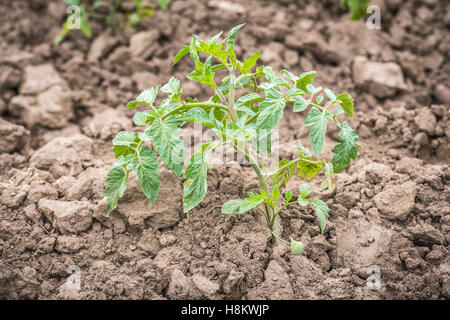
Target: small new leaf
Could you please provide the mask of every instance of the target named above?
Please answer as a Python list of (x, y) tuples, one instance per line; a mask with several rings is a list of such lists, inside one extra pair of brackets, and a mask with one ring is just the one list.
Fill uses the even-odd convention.
[(343, 93), (337, 96), (337, 100), (340, 100), (341, 102), (340, 104), (345, 112), (351, 117), (353, 116), (354, 110), (354, 101), (352, 97), (349, 93)]
[(184, 211), (185, 213), (189, 211), (201, 202), (204, 198), (206, 194), (207, 188), (207, 175), (208, 165), (207, 160), (208, 154), (208, 150), (211, 144), (210, 142), (209, 142), (202, 145), (198, 151), (191, 157), (188, 167), (186, 168), (184, 176), (186, 180), (184, 184), (183, 197)]
[(291, 238), (290, 240), (291, 246), (291, 251), (293, 255), (301, 255), (302, 251), (303, 251), (304, 247), (303, 243), (299, 241), (295, 241), (295, 240)]
[(128, 174), (124, 170), (123, 168), (119, 167), (113, 167), (109, 172), (107, 177), (104, 183), (106, 187), (105, 193), (104, 193), (107, 198), (107, 206), (105, 216), (109, 216), (109, 215), (117, 206), (119, 198), (122, 197), (127, 188), (127, 182), (126, 182)]
[(325, 202), (319, 199), (320, 198), (315, 198), (312, 202), (312, 206), (314, 207), (316, 216), (319, 219), (321, 232), (323, 233), (325, 229), (326, 223), (328, 219), (330, 210)]
[(350, 163), (351, 159), (356, 159), (358, 151), (357, 146), (359, 145), (358, 141), (358, 137), (356, 133), (350, 126), (346, 121), (341, 125), (341, 129), (338, 136), (338, 141), (342, 143), (334, 147), (331, 151), (335, 154), (332, 159), (334, 173), (338, 173), (343, 171)]

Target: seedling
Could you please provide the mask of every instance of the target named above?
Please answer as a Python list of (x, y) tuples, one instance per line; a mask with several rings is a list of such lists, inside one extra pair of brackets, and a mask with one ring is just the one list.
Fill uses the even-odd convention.
[(367, 11), (368, 5), (370, 0), (341, 0), (341, 6), (344, 10), (349, 8), (351, 12), (351, 19), (354, 20), (359, 20), (365, 16)]
[[(148, 4), (142, 4), (142, 0), (134, 0), (136, 8), (135, 12), (129, 13), (124, 15), (119, 13), (118, 9), (124, 0), (116, 0), (96, 1), (91, 5), (84, 5), (80, 3), (80, 0), (64, 0), (65, 3), (69, 5), (72, 10), (67, 13), (70, 13), (65, 22), (63, 23), (61, 32), (57, 36), (54, 41), (54, 45), (58, 45), (71, 30), (76, 29), (80, 29), (85, 36), (89, 38), (91, 37), (90, 18), (97, 18), (101, 19), (106, 23), (112, 26), (117, 35), (126, 23), (132, 28), (139, 25), (142, 19), (153, 14), (154, 11), (152, 6)], [(160, 7), (164, 10), (168, 9), (169, 0), (158, 0)]]
[[(134, 114), (134, 123), (143, 129), (139, 132), (121, 131), (113, 139), (116, 162), (105, 181), (106, 189), (105, 194), (108, 199), (106, 215), (112, 212), (127, 188), (127, 177), (132, 170), (137, 174), (144, 195), (154, 204), (160, 187), (158, 171), (157, 153), (162, 160), (177, 176), (181, 176), (184, 166), (184, 142), (180, 139), (181, 127), (187, 122), (196, 122), (214, 130), (218, 139), (204, 142), (190, 159), (184, 172), (185, 179), (183, 197), (184, 212), (188, 212), (199, 204), (205, 197), (207, 190), (208, 157), (211, 151), (219, 147), (231, 148), (242, 155), (255, 171), (259, 181), (260, 193), (249, 193), (247, 198), (231, 200), (222, 205), (222, 213), (230, 215), (246, 214), (253, 209), (264, 217), (266, 223), (274, 235), (274, 239), (290, 245), (294, 254), (301, 254), (303, 243), (292, 239), (288, 242), (277, 234), (276, 219), (285, 208), (292, 205), (311, 206), (314, 210), (323, 234), (330, 210), (326, 203), (318, 198), (311, 198), (312, 188), (306, 184), (300, 184), (298, 196), (295, 200), (291, 190), (282, 191), (295, 173), (304, 180), (309, 181), (322, 171), (325, 177), (320, 189), (333, 189), (335, 184), (335, 174), (344, 170), (357, 155), (358, 136), (346, 121), (342, 123), (337, 119), (344, 114), (353, 116), (354, 102), (349, 93), (335, 94), (331, 89), (313, 86), (313, 79), (316, 75), (315, 71), (306, 72), (297, 76), (286, 70), (281, 71), (283, 77), (277, 76), (270, 66), (255, 67), (261, 52), (256, 52), (244, 61), (238, 60), (234, 49), (236, 34), (244, 25), (238, 25), (231, 30), (222, 42), (218, 42), (222, 31), (206, 42), (194, 35), (189, 45), (185, 45), (174, 58), (174, 65), (188, 53), (195, 64), (195, 69), (187, 75), (188, 80), (197, 81), (212, 88), (215, 94), (206, 101), (190, 98), (182, 99), (183, 90), (178, 79), (172, 77), (166, 84), (145, 90), (135, 100), (128, 103), (130, 110), (143, 103), (149, 109)], [(309, 137), (314, 154), (297, 141), (297, 156), (294, 160), (282, 159), (270, 172), (266, 172), (263, 163), (257, 161), (251, 151), (252, 141), (257, 154), (268, 154), (271, 150), (271, 135), (278, 126), (288, 104), (293, 104), (293, 112), (310, 111), (303, 125), (311, 127)], [(340, 129), (338, 144), (332, 149), (333, 155), (331, 162), (317, 159), (322, 153), (328, 121), (334, 122)], [(155, 104), (158, 92), (164, 93), (166, 97), (159, 105)], [(220, 69), (225, 76), (219, 85), (216, 81), (216, 74)], [(208, 56), (204, 61), (200, 55)]]

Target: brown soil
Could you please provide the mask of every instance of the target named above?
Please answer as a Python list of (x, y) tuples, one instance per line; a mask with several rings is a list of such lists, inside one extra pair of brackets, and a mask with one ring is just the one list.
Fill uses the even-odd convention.
[[(94, 38), (88, 39), (74, 31), (58, 48), (50, 45), (65, 15), (64, 1), (1, 1), (0, 6), (0, 134), (0, 298), (7, 299), (342, 299), (450, 299), (450, 119), (450, 3), (442, 0), (376, 1), (382, 8), (382, 30), (368, 30), (363, 22), (353, 22), (339, 10), (338, 1), (235, 1), (233, 6), (226, 1), (173, 0), (169, 12), (159, 11), (135, 30), (126, 30), (124, 37), (113, 37), (99, 21), (92, 24)], [(293, 208), (282, 214), (283, 236), (302, 240), (307, 244), (303, 256), (292, 256), (285, 246), (271, 244), (270, 233), (254, 216), (227, 217), (220, 214), (220, 204), (258, 188), (250, 167), (234, 165), (213, 166), (208, 177), (209, 193), (204, 201), (186, 217), (181, 208), (182, 181), (165, 169), (161, 170), (161, 192), (156, 206), (150, 206), (132, 178), (129, 190), (110, 218), (104, 218), (103, 179), (114, 161), (111, 140), (118, 131), (131, 128), (133, 112), (124, 106), (142, 90), (167, 81), (172, 75), (180, 79), (188, 95), (204, 98), (210, 93), (202, 87), (186, 82), (185, 76), (191, 66), (187, 59), (172, 69), (171, 62), (176, 52), (194, 33), (207, 37), (242, 22), (248, 23), (237, 39), (240, 57), (262, 49), (262, 63), (272, 65), (276, 69), (287, 68), (297, 74), (314, 69), (319, 72), (316, 82), (339, 91), (348, 90), (356, 99), (356, 114), (350, 122), (360, 135), (362, 146), (359, 159), (338, 177), (336, 191), (320, 194), (332, 210), (326, 232), (322, 236), (312, 211)], [(301, 128), (302, 116), (290, 111), (281, 124), (281, 157), (293, 157), (294, 140), (307, 141), (307, 131)], [(77, 265), (81, 271), (81, 291), (66, 289), (67, 267)], [(367, 284), (374, 266), (378, 266), (381, 277), (379, 290), (371, 290)], [(330, 143), (337, 135), (335, 128), (327, 135)], [(214, 3), (221, 3), (225, 10), (219, 11)]]

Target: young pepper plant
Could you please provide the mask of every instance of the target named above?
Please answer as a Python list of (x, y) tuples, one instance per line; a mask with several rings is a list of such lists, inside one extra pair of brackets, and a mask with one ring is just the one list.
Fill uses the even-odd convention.
[[(158, 171), (157, 153), (162, 160), (177, 176), (181, 176), (184, 166), (184, 144), (180, 137), (181, 127), (187, 122), (196, 122), (213, 129), (218, 138), (202, 144), (190, 159), (184, 172), (183, 206), (186, 213), (198, 205), (205, 197), (207, 190), (208, 157), (211, 151), (220, 146), (233, 149), (240, 153), (256, 172), (260, 186), (260, 193), (249, 193), (247, 198), (231, 200), (222, 205), (222, 213), (232, 215), (245, 214), (254, 209), (262, 215), (275, 238), (291, 246), (293, 254), (301, 254), (303, 243), (292, 239), (288, 243), (276, 233), (276, 219), (285, 208), (292, 205), (311, 206), (319, 219), (320, 229), (324, 232), (330, 210), (324, 201), (317, 198), (311, 198), (312, 188), (306, 184), (300, 185), (298, 198), (294, 200), (292, 191), (280, 192), (295, 174), (308, 182), (321, 171), (326, 176), (320, 188), (334, 189), (335, 180), (334, 174), (343, 171), (357, 155), (358, 136), (346, 121), (342, 123), (337, 118), (344, 114), (353, 115), (354, 99), (347, 93), (335, 94), (331, 89), (313, 86), (313, 79), (316, 75), (315, 71), (306, 72), (297, 76), (285, 70), (281, 71), (282, 77), (277, 76), (270, 66), (255, 67), (261, 52), (255, 53), (243, 61), (238, 60), (234, 49), (236, 34), (244, 25), (239, 25), (231, 29), (223, 41), (219, 42), (222, 31), (207, 42), (194, 35), (189, 45), (184, 46), (175, 57), (174, 65), (187, 54), (194, 61), (195, 69), (187, 75), (188, 79), (209, 86), (215, 94), (205, 101), (190, 98), (182, 99), (183, 90), (178, 79), (172, 77), (166, 84), (145, 90), (135, 100), (128, 103), (128, 107), (132, 109), (141, 103), (149, 108), (134, 115), (134, 123), (143, 129), (139, 132), (121, 131), (113, 139), (116, 162), (105, 181), (106, 189), (105, 194), (108, 199), (106, 215), (113, 211), (127, 188), (127, 177), (132, 170), (137, 174), (144, 195), (154, 204), (158, 194), (160, 183)], [(266, 154), (271, 152), (271, 134), (278, 126), (288, 104), (293, 104), (293, 112), (310, 111), (303, 125), (311, 127), (309, 136), (314, 155), (298, 141), (297, 146), (297, 156), (294, 160), (282, 159), (271, 172), (266, 172), (262, 163), (258, 162), (250, 151), (253, 141), (258, 153)], [(338, 140), (339, 144), (332, 149), (334, 155), (331, 162), (317, 159), (322, 152), (328, 121), (334, 121), (340, 129)], [(227, 76), (218, 84), (215, 75), (222, 68)], [(159, 105), (155, 104), (159, 91), (166, 96)], [(203, 61), (199, 55), (208, 56)]]

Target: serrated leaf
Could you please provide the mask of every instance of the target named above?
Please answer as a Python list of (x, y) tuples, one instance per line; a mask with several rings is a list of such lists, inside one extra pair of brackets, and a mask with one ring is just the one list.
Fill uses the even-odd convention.
[(209, 114), (201, 108), (197, 107), (195, 107), (190, 109), (183, 115), (182, 120), (184, 121), (201, 123), (201, 124), (211, 128), (215, 128), (216, 126), (215, 120), (211, 118)]
[(180, 137), (181, 130), (179, 127), (182, 122), (174, 116), (169, 116), (162, 121), (161, 119), (155, 120), (146, 132), (149, 135), (153, 138), (153, 143), (158, 153), (166, 165), (179, 177), (184, 166), (184, 144)]
[(133, 132), (126, 131), (122, 131), (118, 133), (115, 136), (112, 141), (113, 145), (118, 146), (130, 146), (134, 144), (136, 144), (137, 133)]
[(170, 77), (172, 78), (162, 87), (161, 86), (161, 91), (168, 94), (175, 94), (179, 92), (180, 88), (180, 80), (174, 77)]
[(254, 131), (244, 129), (239, 127), (235, 124), (229, 122), (222, 132), (225, 136), (229, 137), (238, 141), (248, 141), (253, 139), (257, 136), (256, 135)]
[(125, 156), (127, 155), (135, 152), (134, 150), (126, 146), (123, 146), (117, 145), (113, 147), (113, 151), (115, 155), (115, 158), (119, 158), (121, 156)]
[(260, 51), (255, 52), (257, 53), (252, 54), (249, 58), (244, 61), (244, 71), (246, 71), (250, 72), (251, 68), (252, 68), (256, 65), (257, 61), (260, 57), (261, 53)]
[(311, 179), (320, 172), (322, 167), (322, 161), (314, 162), (313, 162), (309, 159), (304, 159), (306, 160), (301, 160), (297, 162), (297, 167), (298, 169), (297, 174), (299, 177), (308, 181), (313, 180)]
[(311, 84), (308, 84), (306, 87), (307, 91), (313, 95), (317, 94), (318, 93), (322, 90), (322, 87), (315, 87)]
[(328, 188), (329, 191), (333, 191), (335, 187), (336, 178), (335, 178), (333, 170), (333, 166), (332, 163), (325, 162), (325, 179), (322, 183), (320, 187), (320, 190), (324, 190), (324, 189)]
[(300, 75), (296, 83), (296, 87), (306, 92), (307, 90), (306, 86), (309, 84), (311, 84), (313, 82), (313, 78), (317, 75), (317, 72), (315, 71), (308, 71), (310, 72), (305, 72)]
[(231, 29), (228, 34), (227, 37), (227, 45), (226, 49), (227, 51), (231, 49), (232, 51), (234, 48), (234, 44), (237, 33), (245, 24), (239, 24)]
[(300, 241), (295, 241), (295, 240), (291, 238), (290, 240), (291, 242), (291, 251), (293, 255), (301, 255), (302, 251), (303, 251), (304, 247), (303, 243)]
[(297, 77), (290, 72), (286, 70), (282, 70), (281, 73), (287, 78), (293, 82), (294, 82), (295, 84), (298, 79), (298, 77)]
[(235, 108), (238, 109), (243, 105), (253, 102), (258, 101), (263, 101), (263, 99), (259, 94), (255, 93), (248, 93), (238, 99), (235, 104)]
[(128, 186), (126, 181), (128, 175), (123, 168), (119, 167), (113, 167), (109, 172), (107, 177), (104, 183), (106, 187), (104, 194), (107, 198), (107, 206), (105, 214), (107, 217), (117, 206), (119, 197), (122, 197)]
[(311, 194), (312, 190), (311, 186), (310, 186), (307, 184), (301, 184), (299, 187), (299, 194), (301, 198), (305, 198)]
[(179, 50), (175, 57), (173, 62), (173, 66), (179, 62), (185, 55), (189, 53), (189, 45), (185, 45), (181, 50)]
[(140, 93), (136, 99), (137, 100), (131, 101), (127, 105), (129, 109), (135, 108), (140, 102), (149, 106), (153, 106), (153, 104), (156, 99), (159, 88), (160, 87), (155, 87), (157, 88), (151, 88), (147, 89)]
[(299, 153), (300, 153), (302, 157), (309, 158), (313, 157), (312, 156), (312, 154), (309, 149), (305, 147), (299, 142), (297, 142), (296, 148)]
[(312, 125), (309, 135), (311, 145), (316, 156), (319, 157), (322, 150), (326, 132), (327, 128), (327, 120), (326, 115), (317, 108), (313, 107), (310, 111), (307, 118), (304, 122), (303, 125), (307, 126)]
[(139, 154), (138, 160), (137, 160), (133, 169), (136, 173), (142, 190), (144, 194), (151, 202), (153, 205), (156, 201), (156, 199), (159, 192), (160, 183), (160, 179), (158, 175), (159, 166), (156, 159), (156, 154), (147, 146), (143, 145)]
[(307, 100), (305, 99), (301, 96), (297, 96), (294, 105), (293, 111), (295, 112), (299, 112), (303, 111), (308, 107), (311, 102), (311, 100)]
[(309, 201), (307, 199), (301, 198), (299, 197), (297, 200), (298, 204), (303, 207), (305, 207), (309, 205)]
[(328, 100), (331, 101), (335, 101), (337, 98), (335, 94), (331, 89), (327, 88), (325, 88), (324, 91), (326, 95)]
[(285, 96), (288, 97), (296, 96), (300, 95), (304, 95), (306, 93), (303, 90), (296, 88), (292, 89), (291, 89), (286, 92)]
[(207, 188), (207, 175), (208, 165), (207, 161), (208, 153), (208, 149), (212, 143), (209, 142), (202, 145), (198, 151), (192, 156), (186, 169), (184, 176), (186, 180), (184, 184), (183, 196), (184, 212), (188, 212), (197, 205), (203, 200), (206, 194)]
[(290, 180), (294, 174), (296, 170), (296, 163), (294, 162), (290, 164), (291, 161), (285, 159), (281, 159), (277, 165), (276, 171), (277, 173), (272, 177), (273, 181), (273, 184), (278, 186), (279, 188), (283, 188)]
[(340, 105), (341, 105), (344, 111), (351, 117), (353, 116), (354, 110), (354, 101), (351, 95), (350, 94), (345, 92), (346, 93), (342, 93), (337, 96), (337, 99), (341, 101)]
[(238, 214), (244, 214), (255, 208), (264, 202), (264, 197), (260, 195), (256, 195), (249, 192), (249, 197), (245, 199), (241, 200), (242, 199), (237, 199), (231, 200), (225, 203), (222, 207), (222, 213), (225, 214), (235, 215)]
[(286, 105), (283, 96), (279, 87), (274, 87), (265, 91), (266, 99), (259, 104), (260, 113), (257, 119), (256, 128), (258, 130), (261, 132), (263, 131), (268, 134), (275, 129), (278, 125), (280, 121), (283, 116), (283, 112)]
[(356, 133), (350, 126), (346, 121), (341, 125), (341, 129), (338, 136), (338, 141), (342, 143), (334, 147), (331, 151), (335, 153), (332, 159), (333, 169), (334, 173), (338, 173), (343, 171), (350, 163), (351, 159), (356, 159), (358, 151), (357, 149), (358, 143), (358, 137)]
[(326, 223), (329, 217), (329, 214), (330, 210), (325, 202), (318, 198), (315, 198), (312, 202), (312, 206), (314, 207), (316, 216), (319, 219), (321, 232), (323, 233), (325, 229)]

